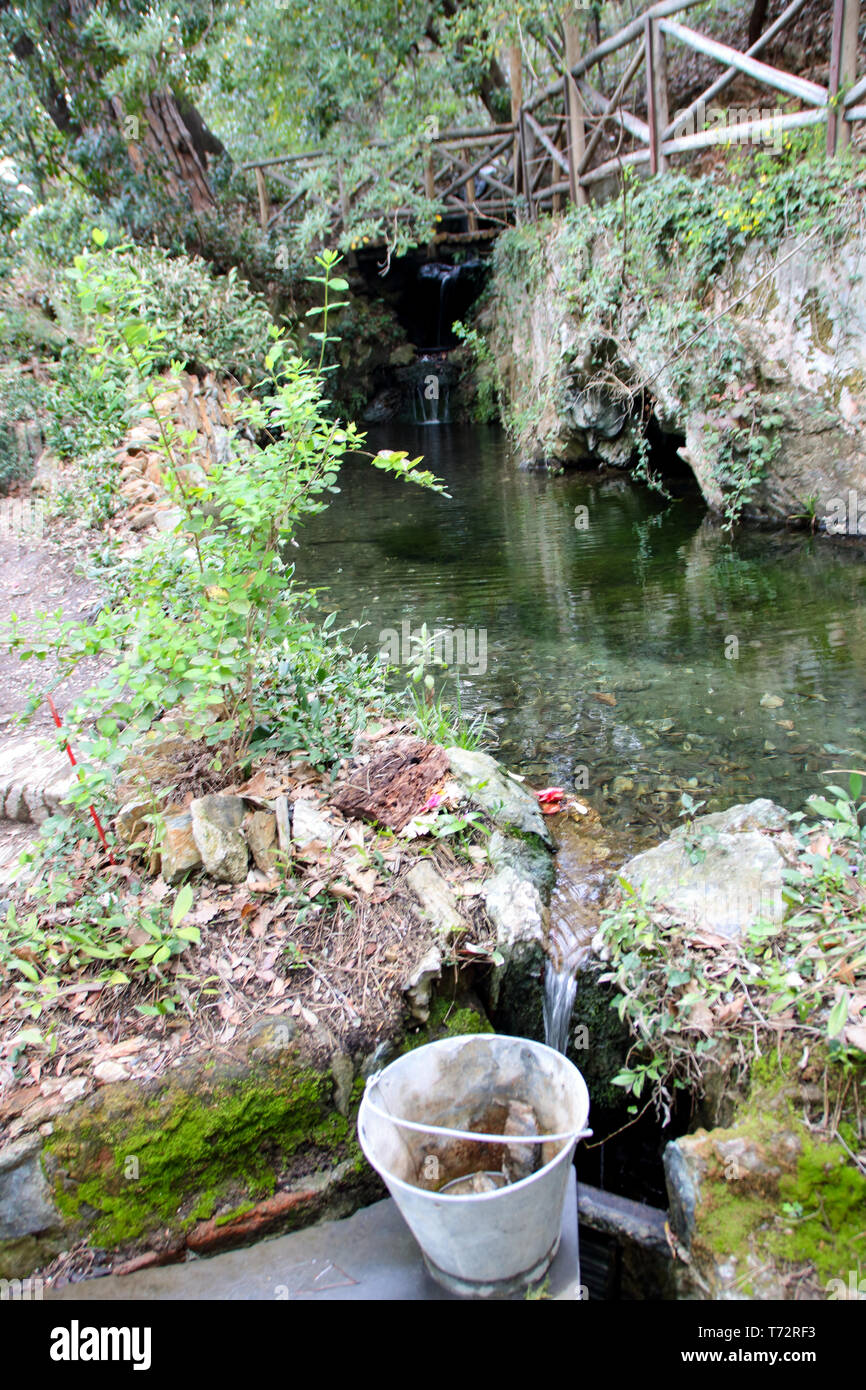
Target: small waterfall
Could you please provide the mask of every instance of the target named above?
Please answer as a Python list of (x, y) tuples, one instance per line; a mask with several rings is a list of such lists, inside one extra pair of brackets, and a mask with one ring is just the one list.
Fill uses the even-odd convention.
[(422, 425), (449, 423), (450, 389), (447, 383), (434, 394), (428, 395), (424, 383), (418, 383), (414, 400), (414, 423)]
[(600, 861), (597, 817), (591, 817), (584, 827), (569, 820), (558, 826), (557, 876), (550, 904), (551, 920), (545, 976), (543, 1014), (546, 1043), (559, 1052), (567, 1053), (570, 1041), (570, 1026), (577, 994), (580, 972), (589, 955), (593, 936), (598, 928), (600, 903), (606, 875)]
[[(435, 307), (436, 318), (435, 339), (432, 343), (428, 341), (428, 345), (443, 348), (454, 342), (451, 326), (454, 318), (459, 316), (455, 311), (455, 300), (453, 291), (461, 277), (462, 266), (439, 262), (429, 262), (419, 267), (418, 278), (425, 282), (432, 282), (438, 289)], [(428, 327), (432, 329), (432, 316)], [(433, 307), (428, 300), (428, 310)]]
[(557, 968), (550, 958), (546, 964), (543, 1009), (545, 1043), (558, 1052), (565, 1054), (568, 1048), (570, 1022), (575, 1002), (577, 986), (576, 976), (571, 968)]
[(416, 378), (413, 405), (414, 423), (421, 425), (450, 423), (450, 382), (445, 365), (448, 355), (444, 353), (424, 354), (419, 358), (414, 371)]

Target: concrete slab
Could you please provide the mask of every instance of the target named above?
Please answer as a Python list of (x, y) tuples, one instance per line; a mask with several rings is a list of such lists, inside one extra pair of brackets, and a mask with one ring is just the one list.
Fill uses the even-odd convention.
[[(418, 1247), (392, 1200), (384, 1200), (361, 1210), (345, 1220), (329, 1222), (210, 1258), (83, 1282), (45, 1293), (46, 1301), (111, 1300), (461, 1301), (438, 1286), (427, 1273)], [(579, 1269), (576, 1183), (572, 1171), (566, 1198), (560, 1247), (548, 1276), (547, 1297), (557, 1301), (576, 1301), (582, 1297)]]

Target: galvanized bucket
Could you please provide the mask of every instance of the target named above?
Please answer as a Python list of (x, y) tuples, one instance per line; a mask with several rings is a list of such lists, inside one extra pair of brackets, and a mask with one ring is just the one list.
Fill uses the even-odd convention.
[[(543, 1277), (558, 1248), (569, 1167), (577, 1140), (588, 1133), (589, 1096), (582, 1075), (565, 1056), (538, 1042), (503, 1035), (479, 1034), (440, 1040), (407, 1053), (368, 1081), (358, 1116), (359, 1141), (369, 1162), (379, 1172), (420, 1247), (430, 1275), (453, 1293), (486, 1297), (501, 1296), (524, 1289)], [(470, 1181), (489, 1187), (497, 1170), (516, 1163), (518, 1174), (536, 1161), (536, 1170), (494, 1189), (457, 1195), (444, 1189)], [(532, 1109), (540, 1132), (503, 1134), (503, 1119), (515, 1110), (514, 1104)], [(465, 1174), (490, 1175), (466, 1180)]]

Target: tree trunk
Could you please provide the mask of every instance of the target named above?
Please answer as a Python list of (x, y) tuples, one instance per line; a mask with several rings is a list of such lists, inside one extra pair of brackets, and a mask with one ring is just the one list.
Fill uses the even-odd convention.
[(126, 140), (131, 165), (136, 173), (146, 176), (152, 168), (163, 178), (173, 198), (187, 197), (193, 212), (205, 211), (216, 205), (208, 174), (207, 159), (208, 152), (222, 152), (222, 146), (204, 124), (194, 107), (179, 101), (169, 89), (149, 95), (145, 107), (146, 129), (135, 138), (129, 139), (131, 132), (125, 128), (128, 119), (118, 98), (112, 98), (111, 107)]
[(80, 28), (91, 7), (90, 0), (67, 0), (45, 7), (34, 6), (26, 20), (26, 30), (9, 0), (0, 0), (0, 35), (6, 38), (9, 51), (21, 66), (36, 97), (59, 132), (72, 141), (88, 132), (115, 126), (126, 146), (131, 166), (140, 176), (154, 174), (163, 179), (172, 197), (187, 200), (194, 213), (215, 206), (208, 170), (208, 158), (225, 154), (223, 146), (206, 125), (193, 104), (166, 88), (145, 96), (143, 116), (128, 114), (117, 96), (106, 102), (101, 93), (101, 84), (111, 66), (99, 61), (106, 56), (80, 36)]

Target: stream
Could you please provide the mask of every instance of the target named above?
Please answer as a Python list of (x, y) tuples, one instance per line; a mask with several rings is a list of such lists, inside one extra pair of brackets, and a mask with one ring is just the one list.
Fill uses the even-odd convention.
[[(616, 472), (574, 471), (558, 476), (521, 471), (504, 435), (495, 427), (389, 425), (368, 432), (369, 448), (405, 448), (446, 481), (452, 500), (406, 485), (356, 459), (345, 464), (340, 494), (300, 532), (296, 574), (303, 586), (324, 588), (323, 609), (366, 622), (357, 639), (372, 652), (398, 637), (407, 662), (405, 633), (448, 628), (456, 650), (462, 632), (466, 661), (445, 676), (446, 695), (469, 719), (485, 714), (492, 751), (533, 786), (560, 785), (593, 808), (619, 849), (612, 862), (665, 837), (677, 822), (684, 792), (708, 812), (766, 795), (795, 811), (828, 781), (848, 781), (841, 769), (864, 766), (866, 739), (866, 551), (797, 533), (749, 531), (731, 541), (710, 519), (693, 481), (678, 476), (672, 501)], [(574, 972), (589, 947), (604, 873), (567, 836), (558, 856), (558, 880), (551, 907), (553, 959), (548, 985), (547, 1028), (552, 1045), (564, 1046), (574, 995)]]

